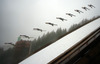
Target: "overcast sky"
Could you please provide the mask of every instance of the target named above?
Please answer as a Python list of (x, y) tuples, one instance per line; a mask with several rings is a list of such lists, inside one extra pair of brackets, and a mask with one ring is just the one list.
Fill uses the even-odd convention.
[[(39, 36), (43, 35), (45, 33), (49, 32), (53, 30), (55, 30), (60, 27), (62, 28), (66, 28), (67, 29), (72, 25), (78, 23), (83, 19), (85, 18), (89, 19), (93, 17), (94, 16), (100, 15), (100, 0), (0, 0), (0, 45), (4, 44), (6, 42), (11, 42), (15, 43), (16, 42), (19, 35), (25, 35), (23, 34), (36, 38)], [(59, 25), (53, 27), (49, 25), (45, 24), (45, 22), (51, 22), (57, 24)], [(43, 32), (34, 31), (33, 28), (39, 28), (45, 30), (47, 31)], [(57, 17), (62, 17), (68, 20), (63, 22), (55, 18)], [(70, 17), (65, 14), (66, 13), (71, 13), (76, 15), (76, 17)], [(84, 12), (85, 13), (79, 14), (73, 10), (78, 9)], [(81, 8), (83, 6), (85, 6), (89, 8), (91, 10), (87, 11), (86, 11)], [(92, 8), (92, 9), (87, 6), (88, 4), (92, 4), (97, 8)]]

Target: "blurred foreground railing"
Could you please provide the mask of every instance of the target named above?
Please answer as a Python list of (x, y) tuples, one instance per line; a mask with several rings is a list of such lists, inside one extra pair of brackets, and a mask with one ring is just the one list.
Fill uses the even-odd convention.
[(69, 61), (79, 53), (92, 42), (99, 36), (100, 36), (100, 27), (98, 28), (94, 31), (88, 35), (83, 39), (77, 43), (77, 44), (73, 46), (62, 54), (51, 61), (50, 60), (49, 64), (64, 64), (68, 62)]

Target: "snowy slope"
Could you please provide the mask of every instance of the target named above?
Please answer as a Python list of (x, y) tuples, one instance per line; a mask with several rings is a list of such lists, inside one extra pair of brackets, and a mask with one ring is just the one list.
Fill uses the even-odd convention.
[(46, 64), (56, 57), (58, 56), (71, 47), (81, 40), (89, 34), (99, 27), (100, 27), (100, 19), (98, 19), (86, 25), (75, 31), (64, 37), (60, 39), (54, 43), (45, 48), (38, 52), (29, 57), (18, 64)]

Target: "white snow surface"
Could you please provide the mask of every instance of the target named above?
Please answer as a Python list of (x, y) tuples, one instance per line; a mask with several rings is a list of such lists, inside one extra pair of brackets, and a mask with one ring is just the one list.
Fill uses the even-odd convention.
[(43, 49), (38, 52), (27, 58), (18, 64), (46, 64), (58, 56), (71, 47), (84, 38), (89, 34), (95, 30), (99, 27), (100, 27), (100, 19), (98, 19), (84, 26), (69, 34), (63, 37), (52, 44)]

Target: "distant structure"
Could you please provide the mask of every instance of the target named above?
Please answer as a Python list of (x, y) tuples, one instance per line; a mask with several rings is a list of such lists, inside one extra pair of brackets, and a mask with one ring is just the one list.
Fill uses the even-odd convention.
[(51, 22), (47, 22), (44, 24), (48, 24), (52, 26), (57, 26), (57, 24), (49, 23)]
[(38, 28), (33, 28), (33, 30), (36, 30), (42, 32), (47, 30), (43, 30)]
[(66, 13), (66, 15), (68, 15), (72, 17), (74, 16), (75, 18), (75, 15), (70, 13)]
[(26, 58), (29, 54), (29, 52), (31, 41), (30, 41), (20, 40), (22, 41), (18, 41), (14, 44), (16, 45), (14, 48), (14, 52), (15, 52), (14, 56), (16, 60), (17, 60), (15, 64), (21, 61), (21, 60)]
[(60, 17), (56, 17), (56, 19), (58, 19), (62, 21), (66, 21), (68, 20)]
[(79, 13), (84, 13), (80, 10), (73, 10)]
[(84, 11), (90, 10), (90, 9), (86, 7), (82, 7), (82, 9), (86, 10)]
[(17, 40), (17, 41), (21, 41), (22, 39), (20, 35)]
[(94, 8), (96, 7), (91, 4), (87, 5), (92, 8)]
[[(29, 47), (30, 46), (30, 42), (32, 41), (28, 41), (20, 40), (22, 41), (17, 41), (15, 45), (17, 46), (15, 47), (20, 47), (24, 46), (25, 47)], [(23, 43), (24, 43), (24, 44), (23, 45)]]

